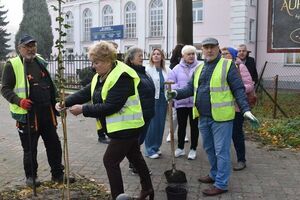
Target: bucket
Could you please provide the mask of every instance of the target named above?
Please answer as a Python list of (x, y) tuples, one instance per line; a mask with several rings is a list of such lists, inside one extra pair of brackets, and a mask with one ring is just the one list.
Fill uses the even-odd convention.
[(173, 186), (170, 186), (166, 187), (167, 199), (170, 200), (186, 200), (187, 198), (187, 189), (183, 188), (184, 187)]

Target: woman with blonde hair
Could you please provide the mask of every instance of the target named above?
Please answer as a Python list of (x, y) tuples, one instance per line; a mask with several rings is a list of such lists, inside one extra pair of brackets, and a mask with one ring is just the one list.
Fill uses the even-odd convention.
[(168, 75), (171, 70), (165, 66), (165, 57), (163, 51), (155, 47), (152, 51), (150, 55), (150, 66), (146, 66), (146, 71), (151, 77), (154, 83), (155, 87), (155, 115), (151, 120), (145, 140), (145, 155), (153, 159), (159, 158), (161, 154), (160, 147), (162, 143), (163, 136), (167, 109), (167, 102), (165, 98), (164, 92), (165, 88), (164, 82), (167, 81)]
[[(83, 116), (97, 118), (97, 129), (103, 129), (111, 140), (104, 154), (103, 159), (110, 185), (112, 198), (116, 199), (118, 195), (124, 193), (122, 176), (120, 168), (120, 164), (125, 157), (135, 166), (139, 175), (142, 188), (140, 195), (137, 199), (141, 200), (147, 198), (154, 199), (154, 192), (148, 168), (140, 151), (138, 140), (139, 135), (144, 126), (144, 122), (141, 105), (139, 97), (138, 86), (140, 82), (140, 78), (135, 71), (124, 63), (117, 61), (117, 53), (113, 45), (105, 41), (101, 41), (91, 46), (88, 53), (89, 57), (93, 64), (96, 73), (92, 80), (92, 82), (79, 91), (69, 96), (65, 102), (65, 107), (71, 107), (70, 112), (75, 115), (83, 114)], [(58, 111), (62, 109), (59, 104), (55, 104)]]

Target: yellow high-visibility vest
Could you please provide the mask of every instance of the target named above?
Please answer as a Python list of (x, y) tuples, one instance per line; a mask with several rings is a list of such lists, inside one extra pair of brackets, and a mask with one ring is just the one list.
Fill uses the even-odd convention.
[[(14, 91), (18, 97), (22, 98), (26, 98), (25, 87), (25, 86), (24, 66), (19, 56), (16, 57), (9, 60), (11, 62), (15, 76), (15, 78), (16, 82), (14, 87)], [(27, 110), (24, 109), (19, 106), (19, 105), (10, 103), (10, 111), (12, 114), (13, 115), (25, 115), (27, 114)], [(27, 92), (29, 97), (29, 83), (27, 79), (26, 78), (28, 88)]]
[[(213, 72), (210, 82), (210, 92), (211, 110), (212, 116), (215, 121), (226, 121), (234, 119), (235, 115), (234, 98), (229, 86), (227, 82), (227, 77), (230, 66), (232, 61), (227, 59), (221, 58), (217, 64)], [(204, 64), (200, 64), (194, 75), (194, 83), (193, 81), (194, 89), (194, 99), (193, 114), (193, 118), (199, 117), (199, 113), (195, 105), (198, 86), (199, 80)]]
[[(105, 103), (109, 90), (113, 87), (123, 73), (126, 73), (133, 78), (134, 82), (134, 88), (135, 92), (134, 95), (130, 96), (121, 110), (118, 112), (108, 116), (106, 116), (106, 126), (108, 134), (117, 131), (136, 128), (142, 127), (144, 125), (144, 121), (142, 111), (140, 99), (139, 100), (138, 86), (140, 79), (136, 72), (131, 68), (125, 64), (117, 60), (117, 64), (108, 75), (102, 88), (101, 94), (103, 102)], [(91, 99), (93, 99), (94, 92), (98, 79), (98, 74), (95, 74), (92, 80), (91, 85)], [(100, 120), (97, 120), (97, 129), (101, 129), (102, 127)]]

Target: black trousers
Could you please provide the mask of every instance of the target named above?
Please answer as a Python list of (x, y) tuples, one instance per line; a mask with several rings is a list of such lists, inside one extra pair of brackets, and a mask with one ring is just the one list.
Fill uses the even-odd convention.
[[(56, 131), (56, 120), (50, 107), (35, 108), (33, 112), (30, 113), (31, 135), (30, 142), (31, 140), (31, 152), (30, 149), (29, 142), (28, 125), (24, 123), (18, 123), (18, 130), (21, 142), (23, 149), (23, 161), (26, 178), (30, 177), (37, 176), (38, 163), (37, 160), (37, 149), (39, 137), (41, 136), (44, 142), (46, 150), (49, 165), (51, 169), (51, 173), (53, 177), (58, 177), (62, 175), (64, 168), (62, 164), (62, 150), (60, 141), (58, 135)], [(31, 154), (33, 157), (33, 175), (31, 169)]]
[(138, 138), (121, 139), (117, 139), (111, 138), (111, 140), (107, 147), (106, 151), (103, 158), (104, 165), (106, 169), (110, 185), (112, 196), (114, 200), (119, 194), (124, 193), (124, 190), (122, 176), (120, 168), (120, 164), (125, 157), (134, 165), (139, 175), (142, 188), (142, 190), (148, 190), (153, 188), (151, 178), (149, 174), (149, 170), (143, 157), (140, 151), (140, 146), (138, 142)]
[(191, 132), (190, 130), (191, 136), (191, 144), (190, 149), (196, 150), (198, 143), (199, 134), (198, 123), (198, 118), (194, 119), (193, 118), (192, 108), (186, 107), (176, 108), (177, 113), (178, 127), (178, 148), (183, 149), (184, 149), (184, 147), (185, 141), (184, 141), (186, 134), (187, 121), (189, 117), (190, 126)]

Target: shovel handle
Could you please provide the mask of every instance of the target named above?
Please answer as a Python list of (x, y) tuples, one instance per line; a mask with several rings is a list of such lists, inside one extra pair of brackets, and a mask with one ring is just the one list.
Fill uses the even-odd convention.
[[(175, 169), (175, 153), (174, 136), (173, 119), (173, 113), (172, 111), (173, 101), (171, 98), (168, 102), (168, 114), (169, 118), (170, 134), (170, 143), (171, 147), (172, 163), (172, 167), (174, 171)], [(167, 85), (167, 89), (170, 93), (171, 89), (171, 85), (175, 83), (172, 81), (167, 81), (166, 80), (165, 85)]]

